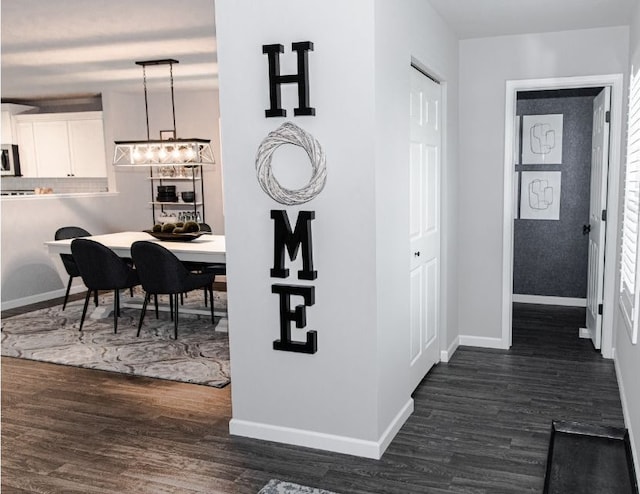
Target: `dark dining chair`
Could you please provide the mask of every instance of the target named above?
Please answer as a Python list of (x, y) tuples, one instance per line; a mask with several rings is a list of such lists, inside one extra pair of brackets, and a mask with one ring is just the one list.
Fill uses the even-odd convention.
[[(60, 254), (61, 259), (65, 269), (69, 277), (68, 283), (66, 289), (62, 310), (65, 310), (73, 279), (80, 276), (78, 268), (71, 254)], [(74, 226), (66, 226), (58, 229), (55, 233), (54, 240), (60, 240), (71, 239), (81, 237), (86, 237), (92, 235), (88, 231), (80, 227)], [(96, 291), (94, 300), (96, 305), (98, 305), (98, 295)]]
[(212, 323), (215, 323), (213, 305), (213, 281), (216, 275), (212, 273), (198, 273), (192, 272), (170, 251), (158, 243), (146, 241), (135, 241), (131, 247), (131, 252), (133, 261), (139, 274), (141, 284), (146, 293), (140, 318), (137, 335), (139, 336), (149, 300), (151, 295), (170, 295), (170, 308), (174, 324), (174, 338), (177, 339), (178, 332), (179, 310), (178, 295), (202, 288), (208, 293), (211, 307), (211, 315)]
[[(214, 282), (216, 275), (226, 275), (226, 263), (216, 263), (194, 262), (183, 262), (184, 265), (191, 271), (203, 273), (203, 272), (210, 273), (214, 274)], [(210, 225), (206, 223), (199, 223), (200, 230), (201, 232), (212, 233), (212, 229)], [(207, 298), (205, 293), (205, 307), (207, 304)]]
[(120, 314), (120, 299), (119, 290), (127, 288), (131, 289), (140, 283), (137, 270), (116, 254), (109, 248), (95, 241), (82, 238), (72, 240), (71, 247), (72, 254), (77, 265), (82, 279), (88, 290), (86, 296), (80, 324), (80, 331), (83, 325), (91, 292), (101, 290), (114, 290), (114, 333), (117, 333), (117, 319)]

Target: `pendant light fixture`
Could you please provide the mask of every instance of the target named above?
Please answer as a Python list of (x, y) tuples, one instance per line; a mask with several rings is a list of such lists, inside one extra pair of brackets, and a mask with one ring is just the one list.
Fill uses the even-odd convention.
[[(173, 59), (161, 59), (163, 60), (137, 61), (135, 63), (143, 67), (143, 77), (145, 104), (147, 139), (134, 141), (115, 141), (115, 147), (113, 164), (117, 166), (164, 166), (178, 165), (182, 166), (215, 164), (215, 161), (209, 140), (196, 138), (184, 139), (177, 136), (176, 129), (175, 108), (173, 78), (173, 64), (180, 63)], [(149, 125), (148, 99), (147, 88), (146, 67), (153, 65), (169, 65), (173, 128), (168, 139), (151, 139)]]

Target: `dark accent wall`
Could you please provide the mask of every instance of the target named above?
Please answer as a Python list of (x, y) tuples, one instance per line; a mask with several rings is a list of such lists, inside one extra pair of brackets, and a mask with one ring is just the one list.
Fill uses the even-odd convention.
[(563, 144), (561, 165), (515, 165), (515, 171), (561, 171), (561, 181), (560, 221), (516, 219), (514, 226), (514, 294), (582, 298), (586, 298), (587, 286), (588, 236), (582, 233), (583, 225), (588, 224), (589, 211), (591, 151), (593, 108), (594, 95), (555, 92), (547, 95), (534, 94), (518, 95), (517, 115), (554, 114), (563, 114)]

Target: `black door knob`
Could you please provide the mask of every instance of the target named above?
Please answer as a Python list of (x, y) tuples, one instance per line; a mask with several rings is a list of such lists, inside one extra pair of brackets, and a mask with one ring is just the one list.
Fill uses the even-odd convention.
[(589, 224), (585, 225), (583, 225), (583, 229), (582, 231), (583, 235), (588, 235), (590, 233), (591, 229), (591, 225)]

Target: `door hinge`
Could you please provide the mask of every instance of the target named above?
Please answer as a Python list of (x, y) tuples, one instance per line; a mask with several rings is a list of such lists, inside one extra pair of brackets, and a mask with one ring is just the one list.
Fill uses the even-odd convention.
[(606, 123), (610, 123), (610, 111), (606, 111), (605, 114), (605, 121)]
[(602, 212), (601, 217), (602, 221), (607, 221), (607, 210), (602, 210)]
[(598, 314), (601, 315), (603, 314), (603, 304), (599, 304), (598, 307)]

